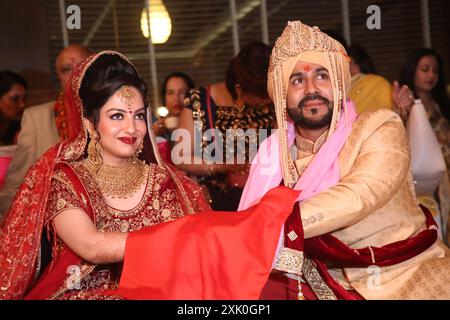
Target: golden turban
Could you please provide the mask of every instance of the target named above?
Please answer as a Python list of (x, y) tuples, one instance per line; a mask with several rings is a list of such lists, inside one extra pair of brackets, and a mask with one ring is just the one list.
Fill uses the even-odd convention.
[(349, 89), (351, 82), (351, 77), (349, 67), (349, 58), (344, 48), (340, 43), (324, 33), (317, 27), (311, 27), (298, 21), (289, 21), (282, 34), (277, 40), (272, 51), (268, 74), (268, 92), (275, 105), (278, 126), (279, 130), (280, 148), (283, 170), (283, 177), (286, 185), (291, 185), (297, 180), (296, 172), (293, 162), (289, 153), (289, 149), (287, 135), (287, 121), (286, 100), (289, 78), (297, 62), (302, 61), (321, 65), (328, 70), (332, 84), (334, 99), (334, 108), (330, 128), (328, 134), (328, 138), (333, 133), (338, 120), (343, 103), (346, 99), (346, 94)]

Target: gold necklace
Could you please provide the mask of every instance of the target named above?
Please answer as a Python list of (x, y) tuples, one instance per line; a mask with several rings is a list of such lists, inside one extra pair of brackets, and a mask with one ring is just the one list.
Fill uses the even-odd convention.
[(101, 164), (100, 167), (96, 166), (94, 162), (87, 158), (84, 164), (86, 168), (92, 175), (96, 181), (102, 194), (113, 198), (125, 199), (131, 196), (138, 191), (148, 176), (148, 172), (149, 166), (142, 161), (135, 158), (130, 158), (124, 166), (118, 167), (110, 166), (105, 164)]

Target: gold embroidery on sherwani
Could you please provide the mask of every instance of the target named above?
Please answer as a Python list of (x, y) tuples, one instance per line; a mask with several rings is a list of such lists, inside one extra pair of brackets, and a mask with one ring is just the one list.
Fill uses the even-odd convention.
[(282, 247), (278, 254), (276, 263), (274, 268), (278, 270), (297, 275), (301, 275), (304, 257), (303, 258), (303, 253), (304, 252), (285, 247)]
[(303, 276), (308, 283), (315, 294), (319, 300), (337, 300), (337, 298), (333, 292), (326, 284), (323, 280), (319, 273), (314, 264), (309, 258), (304, 259), (302, 273), (303, 271)]
[(399, 296), (393, 298), (401, 299), (447, 300), (450, 296), (450, 275), (448, 271), (450, 270), (450, 258), (438, 258), (436, 259), (431, 259), (421, 264), (404, 286), (400, 289)]
[(302, 158), (300, 157), (306, 156), (310, 154), (316, 154), (320, 149), (325, 142), (328, 132), (329, 131), (325, 131), (318, 137), (316, 141), (312, 141), (303, 137), (299, 134), (298, 133), (296, 134), (295, 143), (298, 149), (298, 157)]
[(322, 221), (324, 216), (323, 215), (322, 213), (318, 213), (310, 216), (308, 218), (304, 218), (302, 219), (302, 223), (303, 227), (304, 227), (308, 226), (317, 222), (321, 222)]
[(295, 144), (297, 148), (297, 158), (294, 162), (296, 168), (299, 176), (303, 174), (314, 157), (315, 155), (326, 141), (327, 133), (329, 131), (325, 131), (322, 135), (320, 135), (318, 139), (314, 142), (308, 139), (304, 138), (299, 134), (297, 132), (295, 140)]

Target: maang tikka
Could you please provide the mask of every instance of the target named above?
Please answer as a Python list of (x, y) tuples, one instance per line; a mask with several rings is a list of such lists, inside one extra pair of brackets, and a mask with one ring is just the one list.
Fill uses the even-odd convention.
[(132, 113), (132, 108), (135, 97), (135, 93), (132, 91), (130, 86), (124, 85), (123, 86), (122, 85), (118, 91), (118, 94), (120, 98), (121, 102), (127, 105), (128, 111), (130, 113)]

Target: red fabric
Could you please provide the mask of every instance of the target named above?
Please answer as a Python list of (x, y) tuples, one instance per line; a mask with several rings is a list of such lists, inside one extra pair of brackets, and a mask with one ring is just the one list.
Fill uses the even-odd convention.
[(45, 200), (48, 193), (50, 178), (53, 172), (53, 160), (56, 156), (58, 150), (57, 146), (47, 151), (31, 168), (25, 178), (25, 181), (18, 190), (10, 208), (7, 212), (0, 229), (0, 299), (20, 299), (32, 283), (36, 272), (36, 262), (39, 252), (41, 235), (45, 216)]
[(167, 141), (162, 141), (157, 144), (159, 151), (160, 155), (162, 159), (165, 163), (173, 165), (173, 163), (171, 159), (171, 147), (169, 142)]
[(73, 251), (66, 247), (52, 260), (51, 263), (40, 277), (38, 282), (33, 287), (23, 298), (25, 300), (44, 300), (48, 299), (60, 289), (64, 285), (64, 281), (67, 276), (69, 265), (78, 266), (81, 260)]
[[(300, 212), (299, 201), (295, 205), (291, 215), (288, 218), (285, 224), (284, 233), (284, 246), (298, 251), (304, 251), (304, 233), (302, 224), (302, 220), (300, 218)], [(294, 231), (297, 236), (294, 240), (291, 240), (288, 234), (293, 231)]]
[(291, 212), (299, 192), (283, 187), (278, 187), (267, 193), (260, 203), (244, 211), (236, 213), (207, 211), (150, 227), (130, 234), (127, 239), (124, 263), (119, 289), (109, 293), (117, 294), (130, 299), (258, 299), (262, 289), (268, 279), (275, 253), (282, 225)]
[(0, 156), (0, 191), (4, 183), (9, 165), (12, 159), (12, 156)]
[[(61, 288), (67, 275), (67, 270), (70, 265), (79, 265), (83, 260), (65, 245), (63, 248), (50, 263), (40, 277), (39, 280), (27, 294), (24, 298), (26, 300), (41, 300), (50, 298), (55, 292)], [(83, 195), (85, 199), (89, 199), (89, 198), (81, 182), (72, 168), (64, 163), (58, 163), (55, 168), (62, 170), (70, 180), (77, 194)], [(96, 221), (95, 220), (93, 211), (88, 201), (84, 210), (92, 221)]]
[(71, 79), (71, 85), (67, 86), (65, 97), (65, 106), (72, 106), (66, 109), (68, 122), (69, 139), (52, 147), (30, 168), (12, 202), (11, 206), (7, 212), (0, 228), (0, 299), (20, 299), (33, 286), (37, 271), (37, 263), (40, 252), (42, 231), (47, 218), (46, 214), (47, 200), (55, 164), (62, 160), (75, 159), (84, 152), (83, 143), (85, 136), (82, 124), (81, 100), (77, 94), (78, 89), (76, 80), (80, 78), (85, 66), (95, 57), (91, 57), (83, 62), (81, 66), (72, 73)]

